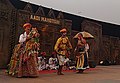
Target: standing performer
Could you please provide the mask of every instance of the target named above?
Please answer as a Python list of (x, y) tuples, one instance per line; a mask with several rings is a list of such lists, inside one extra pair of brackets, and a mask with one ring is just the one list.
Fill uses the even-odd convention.
[(84, 68), (84, 61), (85, 47), (86, 41), (87, 40), (83, 39), (82, 34), (79, 34), (78, 37), (78, 41), (77, 45), (75, 49), (76, 61), (76, 69), (79, 71), (76, 73), (80, 73), (82, 72), (87, 68)]
[(57, 57), (59, 62), (59, 66), (57, 74), (60, 75), (64, 75), (62, 72), (62, 66), (63, 68), (64, 64), (66, 64), (66, 63), (69, 59), (70, 51), (72, 48), (72, 46), (67, 36), (66, 37), (67, 31), (65, 28), (59, 31), (63, 34), (62, 35), (60, 38), (59, 37), (55, 45), (54, 49), (57, 53)]
[(23, 26), (23, 27), (25, 31), (24, 33), (20, 35), (19, 40), (19, 44), (15, 46), (14, 51), (13, 49), (13, 54), (10, 61), (8, 69), (8, 74), (13, 76), (20, 77), (37, 77), (39, 73), (38, 72), (37, 61), (37, 57), (39, 48), (39, 44), (37, 40), (36, 42), (36, 37), (38, 40), (39, 33), (35, 32), (37, 33), (34, 32), (32, 35), (33, 30), (31, 33), (30, 30), (32, 25), (29, 23), (25, 23)]
[(88, 56), (89, 58), (88, 54), (89, 46), (87, 42), (85, 45), (85, 53), (84, 57), (85, 55), (84, 61), (85, 59), (84, 63), (84, 67), (88, 69), (89, 69)]

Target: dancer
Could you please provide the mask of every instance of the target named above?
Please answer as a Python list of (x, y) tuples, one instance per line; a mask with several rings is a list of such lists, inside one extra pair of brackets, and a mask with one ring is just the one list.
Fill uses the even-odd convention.
[(84, 60), (85, 48), (86, 40), (81, 36), (83, 35), (79, 33), (78, 36), (78, 42), (76, 47), (74, 51), (75, 52), (76, 60), (76, 69), (79, 71), (76, 73), (80, 73), (82, 72), (87, 68), (84, 68)]
[(65, 75), (62, 73), (62, 69), (64, 65), (65, 63), (66, 65), (66, 63), (69, 59), (70, 51), (72, 48), (72, 46), (67, 36), (66, 37), (67, 31), (64, 27), (62, 30), (59, 31), (63, 34), (62, 35), (60, 38), (59, 37), (55, 45), (54, 50), (56, 51), (58, 60), (59, 62), (59, 66), (57, 74), (60, 75)]
[(39, 34), (40, 33), (36, 32), (33, 35), (32, 33), (33, 31), (30, 32), (30, 30), (32, 26), (30, 23), (25, 23), (23, 26), (23, 27), (25, 31), (24, 33), (20, 35), (19, 40), (19, 44), (16, 45), (13, 51), (13, 54), (11, 58), (10, 62), (8, 66), (8, 74), (13, 76), (20, 77), (38, 77), (39, 73), (38, 72), (37, 61), (37, 57), (39, 49), (39, 41), (35, 41), (38, 40)]

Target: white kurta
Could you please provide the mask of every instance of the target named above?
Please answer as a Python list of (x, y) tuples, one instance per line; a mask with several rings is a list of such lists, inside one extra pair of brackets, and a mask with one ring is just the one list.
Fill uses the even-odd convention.
[(50, 69), (57, 69), (57, 65), (56, 67), (57, 63), (56, 65), (57, 61), (57, 58), (51, 58), (53, 57), (49, 58), (49, 65)]
[(25, 31), (24, 33), (20, 35), (19, 39), (19, 43), (21, 43), (21, 44), (26, 41), (27, 35)]
[(85, 44), (85, 51), (88, 51), (89, 49), (89, 45), (87, 44)]

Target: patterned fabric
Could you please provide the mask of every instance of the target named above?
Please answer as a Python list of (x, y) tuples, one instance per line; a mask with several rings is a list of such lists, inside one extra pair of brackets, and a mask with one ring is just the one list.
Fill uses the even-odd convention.
[(65, 58), (67, 57), (61, 55), (57, 55), (57, 56), (59, 63), (60, 66), (64, 65), (68, 60), (69, 62), (69, 58)]
[(82, 54), (76, 56), (77, 60), (76, 61), (77, 65), (76, 63), (76, 68), (77, 70), (82, 69), (83, 69), (84, 65), (84, 53), (80, 53)]
[(76, 68), (77, 70), (81, 69), (85, 69), (84, 66), (84, 60), (85, 48), (85, 44), (81, 42), (83, 41), (79, 40), (78, 39), (78, 43), (75, 49), (76, 59)]
[(37, 64), (38, 59), (37, 59), (39, 48), (38, 42), (33, 41), (34, 39), (35, 38), (31, 38), (30, 40), (25, 43), (16, 45), (13, 51), (13, 54), (11, 58), (10, 62), (8, 66), (8, 74), (14, 76), (18, 77), (22, 77), (26, 76), (35, 77), (39, 75), (38, 68), (38, 62)]
[[(68, 38), (69, 37), (62, 37), (58, 38), (58, 39), (55, 45), (54, 50), (59, 54), (57, 56), (59, 63), (60, 66), (65, 64), (67, 61), (66, 60), (68, 59), (69, 61), (68, 57), (69, 59), (70, 49), (72, 49), (72, 46)], [(64, 58), (66, 57), (67, 59)]]
[(68, 53), (71, 48), (72, 50), (72, 46), (68, 38), (69, 37), (63, 37), (65, 38), (60, 37), (57, 41), (54, 48), (57, 53), (62, 55), (66, 56), (70, 53)]

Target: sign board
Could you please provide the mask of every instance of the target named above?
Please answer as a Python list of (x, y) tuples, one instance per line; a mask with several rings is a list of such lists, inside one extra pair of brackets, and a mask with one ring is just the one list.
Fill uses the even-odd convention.
[(30, 19), (38, 21), (50, 23), (60, 25), (60, 20), (50, 18), (44, 17), (33, 15), (32, 16), (31, 14)]

